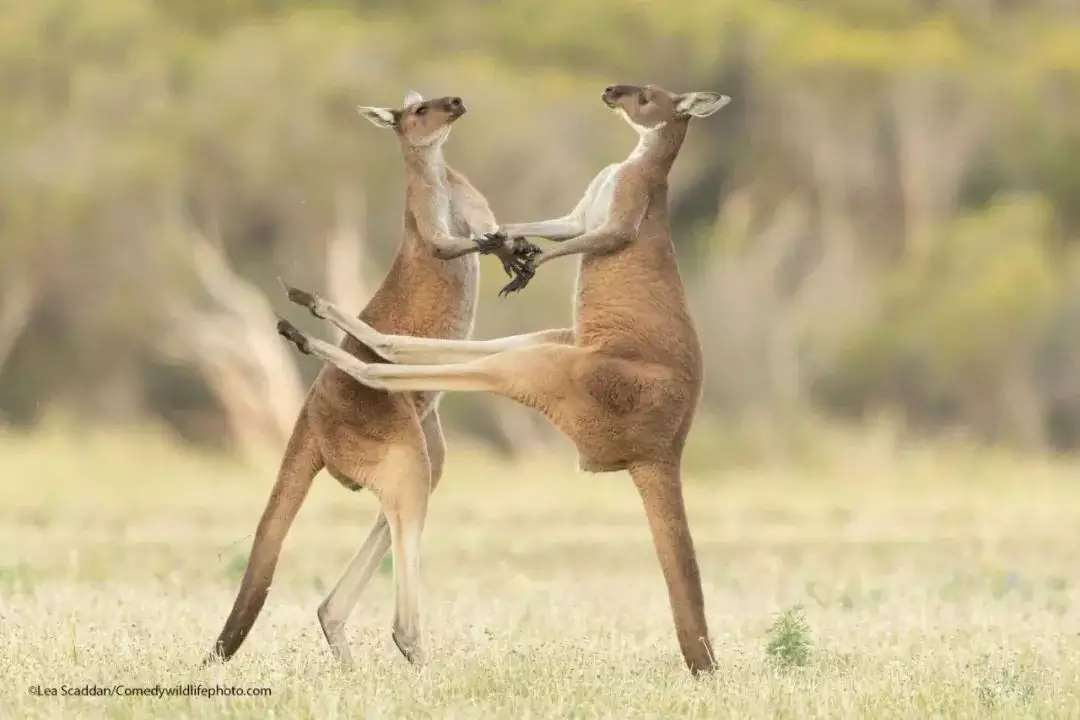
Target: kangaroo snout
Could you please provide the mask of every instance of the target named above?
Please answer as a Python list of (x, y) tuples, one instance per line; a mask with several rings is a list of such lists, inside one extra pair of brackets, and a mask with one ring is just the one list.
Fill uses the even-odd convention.
[(460, 97), (455, 96), (446, 99), (446, 110), (456, 117), (466, 114), (467, 108)]
[(618, 100), (637, 91), (637, 88), (629, 85), (621, 84), (623, 85), (613, 85), (606, 87), (602, 95), (602, 100), (609, 108), (613, 108)]

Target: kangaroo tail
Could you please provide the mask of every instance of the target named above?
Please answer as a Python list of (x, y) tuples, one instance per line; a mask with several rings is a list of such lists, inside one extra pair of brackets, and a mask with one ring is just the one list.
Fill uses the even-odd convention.
[(236, 600), (211, 653), (204, 659), (203, 664), (230, 659), (238, 650), (258, 617), (267, 596), (285, 537), (318, 472), (323, 468), (324, 462), (315, 437), (311, 434), (306, 412), (302, 411), (288, 442), (271, 495), (257, 527), (248, 564)]
[(679, 462), (636, 464), (629, 469), (643, 501), (655, 548), (667, 586), (677, 636), (685, 662), (692, 673), (710, 672), (715, 669), (715, 657), (712, 650), (705, 616), (703, 592), (698, 563), (685, 509)]

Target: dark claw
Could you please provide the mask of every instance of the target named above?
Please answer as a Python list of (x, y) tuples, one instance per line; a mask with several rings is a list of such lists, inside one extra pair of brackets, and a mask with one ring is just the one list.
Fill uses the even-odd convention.
[(276, 327), (278, 334), (291, 342), (296, 346), (298, 350), (304, 354), (310, 354), (310, 350), (307, 338), (289, 321), (283, 318), (279, 318)]
[(502, 266), (508, 277), (514, 278), (518, 264), (517, 258), (509, 257), (507, 258), (500, 258)]
[(527, 272), (526, 268), (532, 264), (530, 257), (525, 257), (513, 254), (501, 258), (504, 269), (508, 275), (512, 277), (520, 274), (523, 272)]
[(530, 263), (525, 263), (520, 266), (517, 271), (514, 279), (500, 290), (499, 297), (507, 296), (512, 293), (520, 291), (525, 287), (535, 274), (535, 267)]
[(488, 254), (494, 252), (503, 248), (508, 237), (501, 230), (496, 232), (486, 233), (477, 238), (472, 239), (478, 247), (481, 254)]
[(533, 260), (541, 251), (540, 247), (530, 242), (524, 236), (517, 236), (513, 238), (512, 251), (515, 257), (521, 258), (527, 261)]

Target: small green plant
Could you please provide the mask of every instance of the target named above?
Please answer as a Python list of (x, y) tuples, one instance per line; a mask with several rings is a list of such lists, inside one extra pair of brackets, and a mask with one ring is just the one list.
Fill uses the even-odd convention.
[(1001, 702), (1009, 699), (1023, 703), (1031, 702), (1035, 694), (1034, 688), (1018, 671), (1007, 668), (1000, 668), (996, 675), (988, 674), (976, 688), (976, 694), (982, 704), (988, 708), (992, 708)]
[(766, 647), (766, 655), (770, 663), (779, 668), (800, 667), (806, 665), (809, 660), (812, 647), (811, 631), (803, 615), (802, 605), (797, 605), (779, 614), (768, 631), (769, 641)]
[(244, 575), (246, 571), (248, 563), (248, 553), (240, 551), (232, 553), (224, 568), (225, 575), (231, 582), (238, 582)]

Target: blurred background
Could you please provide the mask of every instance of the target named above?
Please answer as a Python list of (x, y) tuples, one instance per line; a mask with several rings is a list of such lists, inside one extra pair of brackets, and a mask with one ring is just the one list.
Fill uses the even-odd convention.
[[(694, 2), (413, 0), (2, 0), (0, 54), (0, 422), (18, 435), (61, 423), (78, 428), (155, 428), (197, 448), (244, 458), (279, 452), (318, 363), (299, 356), (274, 334), (275, 311), (326, 337), (330, 331), (286, 303), (274, 279), (280, 275), (359, 311), (380, 281), (402, 236), (403, 172), (395, 140), (357, 117), (356, 104), (399, 106), (406, 90), (463, 96), (470, 110), (447, 143), (447, 159), (486, 193), (500, 222), (536, 220), (565, 214), (601, 166), (624, 157), (636, 139), (598, 100), (608, 83), (657, 83), (676, 91), (709, 90), (731, 94), (734, 102), (709, 120), (696, 121), (671, 179), (674, 238), (707, 358), (707, 386), (687, 461), (709, 466), (804, 458), (828, 435), (885, 425), (902, 437), (951, 437), (1041, 455), (1074, 451), (1080, 444), (1080, 6), (1076, 0), (698, 0)], [(477, 339), (568, 324), (576, 261), (547, 266), (523, 295), (496, 298), (504, 277), (496, 262), (485, 260)], [(449, 433), (517, 459), (565, 443), (538, 415), (497, 397), (457, 395), (443, 401)]]
[[(1075, 558), (1080, 501), (1080, 0), (0, 0), (0, 628), (0, 666), (12, 690), (0, 703), (21, 718), (85, 715), (86, 698), (34, 698), (27, 685), (223, 683), (273, 689), (273, 706), (258, 698), (177, 701), (175, 716), (206, 717), (694, 717), (1080, 717), (1080, 571)], [(601, 167), (626, 157), (637, 138), (599, 99), (609, 83), (657, 83), (671, 90), (726, 92), (733, 103), (693, 125), (670, 180), (674, 241), (707, 361), (703, 402), (687, 446), (685, 491), (714, 641), (724, 669), (715, 682), (692, 684), (677, 655), (668, 601), (638, 494), (623, 477), (581, 478), (569, 443), (534, 412), (486, 394), (447, 395), (441, 407), (449, 440), (448, 471), (424, 527), (424, 612), (439, 670), (418, 685), (389, 639), (393, 565), (387, 557), (348, 626), (363, 673), (335, 673), (313, 615), (367, 531), (377, 500), (317, 480), (284, 549), (271, 596), (237, 663), (192, 676), (234, 598), (285, 438), (319, 365), (275, 335), (275, 312), (325, 339), (337, 336), (284, 298), (277, 276), (359, 312), (382, 279), (402, 236), (404, 173), (395, 138), (357, 116), (356, 105), (399, 106), (407, 90), (464, 97), (469, 109), (446, 144), (447, 160), (486, 194), (500, 222), (534, 221), (566, 214)], [(546, 265), (522, 294), (496, 297), (506, 279), (495, 259), (485, 258), (476, 339), (568, 325), (577, 261)], [(110, 717), (132, 717), (134, 698), (96, 704)]]

